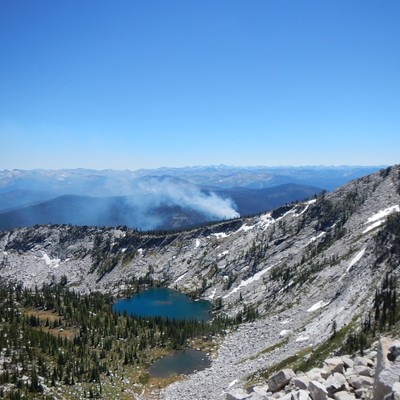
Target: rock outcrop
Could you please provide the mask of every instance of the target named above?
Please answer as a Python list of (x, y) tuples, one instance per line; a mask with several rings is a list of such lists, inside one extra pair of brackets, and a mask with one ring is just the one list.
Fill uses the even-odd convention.
[(398, 391), (398, 386), (393, 386), (400, 381), (400, 342), (394, 342), (387, 338), (381, 338), (378, 345), (378, 351), (376, 373), (373, 389), (373, 399), (377, 400), (386, 398), (391, 399)]
[[(314, 368), (306, 373), (300, 372), (294, 374), (292, 370), (281, 370), (271, 376), (268, 381), (268, 385), (262, 384), (253, 386), (245, 392), (243, 388), (236, 387), (226, 394), (226, 399), (251, 399), (256, 398), (260, 399), (303, 400), (351, 400), (360, 399), (385, 400), (400, 399), (400, 342), (384, 337), (364, 356), (359, 356), (352, 359), (348, 356), (336, 357), (325, 360), (323, 368)], [(235, 397), (239, 392), (242, 397)], [(286, 379), (291, 375), (292, 379)], [(275, 382), (279, 382), (278, 386)]]

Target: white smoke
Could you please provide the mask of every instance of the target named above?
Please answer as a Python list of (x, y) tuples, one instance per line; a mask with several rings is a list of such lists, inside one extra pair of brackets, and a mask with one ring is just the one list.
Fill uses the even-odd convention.
[(185, 181), (170, 178), (170, 177), (152, 177), (140, 182), (141, 192), (146, 193), (151, 195), (152, 203), (175, 205), (192, 209), (207, 216), (212, 219), (227, 219), (239, 217), (239, 213), (234, 209), (235, 205), (231, 199), (225, 199), (212, 192), (207, 193), (203, 192), (196, 186)]

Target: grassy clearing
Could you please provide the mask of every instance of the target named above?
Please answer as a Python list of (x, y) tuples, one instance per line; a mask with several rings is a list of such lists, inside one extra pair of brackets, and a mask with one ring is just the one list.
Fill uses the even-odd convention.
[(193, 348), (204, 352), (213, 355), (218, 351), (219, 345), (215, 340), (212, 340), (206, 337), (196, 337), (189, 341), (190, 346)]
[[(48, 310), (25, 309), (21, 311), (25, 316), (38, 318), (41, 324), (36, 328), (41, 330), (46, 333), (50, 333), (52, 335), (57, 337), (59, 336), (63, 338), (73, 339), (79, 331), (73, 327), (67, 327), (64, 325), (64, 321), (63, 317), (59, 316), (56, 312)], [(57, 323), (62, 323), (58, 326), (53, 328), (50, 325)], [(45, 326), (48, 322), (50, 326)]]

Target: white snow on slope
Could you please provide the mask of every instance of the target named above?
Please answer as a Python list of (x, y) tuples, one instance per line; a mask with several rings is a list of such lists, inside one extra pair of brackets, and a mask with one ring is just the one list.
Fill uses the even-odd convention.
[(307, 245), (311, 243), (312, 243), (318, 239), (322, 237), (327, 233), (323, 231), (324, 232), (320, 232), (318, 235), (311, 238), (310, 239)]
[(55, 268), (57, 268), (58, 267), (61, 260), (59, 259), (50, 259), (50, 257), (46, 254), (48, 253), (42, 252), (43, 254), (42, 258), (43, 258), (46, 264), (46, 265), (51, 266)]
[(381, 210), (377, 213), (368, 218), (368, 219), (365, 224), (369, 224), (379, 220), (383, 219), (389, 215), (395, 212), (400, 212), (400, 207), (399, 205), (395, 205), (382, 210)]
[(363, 256), (366, 249), (367, 248), (363, 248), (362, 250), (357, 253), (351, 261), (345, 272), (339, 279), (340, 282), (344, 277), (350, 270)]
[(305, 336), (298, 336), (300, 337), (296, 338), (296, 342), (301, 342), (309, 340), (309, 336), (307, 335), (303, 335)]
[(266, 228), (275, 222), (275, 220), (271, 217), (271, 213), (268, 213), (261, 216), (260, 216), (259, 220), (260, 220), (258, 224), (265, 230)]
[(287, 289), (294, 284), (294, 280), (291, 280), (290, 282), (279, 290), (278, 294), (283, 292), (283, 291)]
[(237, 379), (234, 380), (229, 384), (225, 390), (228, 390), (229, 389), (237, 383), (240, 381)]
[(307, 312), (312, 312), (324, 307), (328, 305), (329, 303), (330, 302), (325, 302), (321, 300), (322, 301), (320, 301), (316, 303), (307, 310)]
[(225, 238), (229, 236), (229, 235), (223, 232), (218, 232), (220, 233), (212, 233), (211, 235), (215, 236), (218, 239)]
[(382, 210), (368, 218), (368, 220), (363, 224), (365, 225), (372, 224), (365, 229), (364, 229), (362, 233), (364, 234), (378, 227), (384, 223), (386, 219), (387, 216), (395, 212), (400, 212), (400, 207), (399, 205), (395, 205)]
[(218, 254), (217, 257), (218, 259), (222, 258), (227, 255), (229, 254), (229, 250), (225, 250), (227, 251), (224, 251)]
[(200, 239), (196, 239), (195, 242), (195, 248), (198, 248), (200, 245)]
[(260, 227), (265, 230), (271, 225), (279, 221), (284, 218), (289, 214), (293, 214), (296, 217), (300, 216), (306, 212), (310, 206), (310, 205), (314, 204), (317, 200), (315, 198), (304, 203), (305, 207), (301, 212), (297, 214), (293, 208), (288, 211), (281, 216), (276, 219), (272, 218), (271, 213), (267, 213), (259, 217), (259, 221), (253, 225), (248, 225), (244, 224), (234, 233), (238, 233), (242, 231), (246, 232), (255, 228)]
[(383, 219), (381, 220), (379, 220), (373, 223), (365, 229), (364, 229), (362, 233), (364, 234), (367, 233), (372, 230), (378, 227), (384, 223), (386, 221)]
[(294, 215), (297, 217), (300, 216), (305, 213), (308, 209), (310, 205), (314, 204), (317, 200), (315, 199), (313, 199), (308, 201), (305, 203), (306, 207), (299, 213)]
[(245, 224), (241, 226), (235, 233), (238, 233), (242, 231), (246, 232), (254, 228), (255, 228), (256, 225), (253, 225), (249, 226)]
[(216, 289), (214, 289), (210, 295), (207, 297), (211, 300), (213, 300), (215, 296), (216, 292)]
[(227, 298), (241, 289), (241, 288), (246, 286), (258, 280), (275, 265), (272, 265), (258, 272), (251, 277), (246, 280), (242, 281), (239, 285), (226, 295), (222, 297), (225, 299)]
[(184, 278), (187, 273), (186, 271), (185, 273), (179, 276), (173, 283), (173, 284), (177, 283)]

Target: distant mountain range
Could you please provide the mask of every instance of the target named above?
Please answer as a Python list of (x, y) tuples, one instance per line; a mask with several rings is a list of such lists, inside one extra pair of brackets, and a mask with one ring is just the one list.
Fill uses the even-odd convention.
[(248, 167), (213, 166), (209, 167), (165, 168), (154, 170), (122, 171), (106, 170), (100, 171), (80, 169), (72, 170), (25, 170), (0, 171), (0, 230), (47, 223), (105, 226), (125, 225), (143, 230), (156, 229), (174, 229), (196, 225), (206, 222), (255, 214), (270, 210), (284, 204), (312, 197), (323, 190), (329, 190), (354, 178), (376, 171), (381, 167)]

